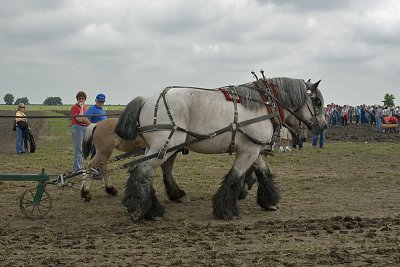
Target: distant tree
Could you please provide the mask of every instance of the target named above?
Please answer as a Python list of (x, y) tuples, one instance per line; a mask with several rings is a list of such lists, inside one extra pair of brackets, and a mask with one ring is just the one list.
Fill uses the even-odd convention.
[(14, 101), (14, 96), (11, 94), (7, 93), (4, 97), (5, 98), (3, 98), (6, 105), (12, 105)]
[(25, 103), (23, 104), (28, 105), (29, 103), (29, 101), (27, 97), (21, 97), (23, 98), (18, 98), (14, 103), (15, 105), (19, 105), (21, 103)]
[(393, 107), (395, 106), (394, 101), (395, 98), (393, 94), (389, 94), (387, 92), (384, 97), (384, 101), (381, 102), (384, 102), (384, 105), (389, 107)]
[(44, 100), (43, 105), (63, 105), (62, 100), (60, 97), (47, 97), (45, 101)]

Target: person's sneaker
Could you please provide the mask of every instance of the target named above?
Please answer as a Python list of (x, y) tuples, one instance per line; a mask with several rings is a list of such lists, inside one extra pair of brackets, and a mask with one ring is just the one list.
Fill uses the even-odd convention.
[(287, 151), (291, 152), (291, 150), (287, 145), (285, 148), (285, 151)]
[(281, 146), (280, 145), (279, 150), (280, 152), (284, 152), (284, 148)]

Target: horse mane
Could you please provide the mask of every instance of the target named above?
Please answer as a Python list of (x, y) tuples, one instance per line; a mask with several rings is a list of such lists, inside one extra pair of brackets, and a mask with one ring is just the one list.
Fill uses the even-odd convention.
[[(295, 79), (284, 77), (278, 78), (271, 78), (272, 81), (279, 93), (279, 98), (282, 104), (289, 108), (297, 108), (303, 105), (306, 99), (307, 95), (307, 87), (305, 81), (301, 79)], [(260, 109), (265, 107), (263, 100), (258, 91), (254, 82), (248, 83), (236, 86), (236, 90), (239, 96), (241, 102), (245, 108), (249, 108), (251, 110), (256, 109)]]

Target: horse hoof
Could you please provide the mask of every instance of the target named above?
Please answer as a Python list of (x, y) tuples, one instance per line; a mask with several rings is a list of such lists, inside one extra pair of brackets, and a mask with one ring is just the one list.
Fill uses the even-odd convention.
[(84, 198), (85, 203), (86, 202), (90, 202), (92, 198), (90, 193), (87, 193)]
[(118, 190), (113, 187), (106, 187), (106, 193), (111, 196), (117, 196), (118, 192)]
[(227, 216), (223, 219), (226, 221), (237, 220), (241, 217), (234, 215), (230, 215), (232, 216)]
[(137, 210), (133, 210), (129, 211), (130, 216), (131, 218), (134, 222), (138, 222), (142, 220), (143, 218), (142, 213), (139, 207)]
[(180, 203), (189, 203), (190, 201), (190, 199), (185, 195), (181, 197), (178, 201)]
[(90, 192), (86, 191), (81, 191), (81, 196), (84, 200), (86, 202), (90, 202), (90, 201), (92, 198)]
[(269, 211), (277, 211), (278, 209), (278, 207), (274, 205), (270, 206), (266, 209)]
[(137, 215), (137, 214), (133, 212), (131, 213), (130, 214), (131, 219), (135, 222), (138, 222), (142, 220), (142, 217)]

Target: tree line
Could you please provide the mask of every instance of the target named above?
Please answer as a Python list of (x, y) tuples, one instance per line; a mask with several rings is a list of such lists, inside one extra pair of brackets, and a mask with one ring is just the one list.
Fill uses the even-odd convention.
[[(3, 99), (6, 105), (20, 105), (18, 104), (23, 103), (26, 105), (30, 104), (28, 98), (26, 97), (17, 98), (14, 102), (14, 98), (15, 99), (13, 95), (9, 93), (7, 93), (4, 97)], [(55, 105), (53, 106), (63, 105), (62, 100), (60, 97), (48, 97), (44, 100), (43, 105)]]

